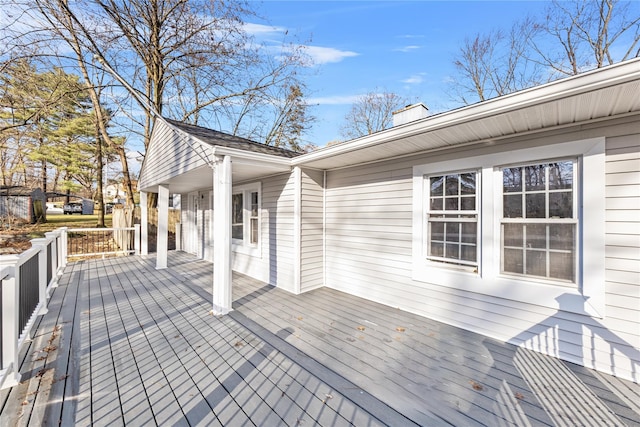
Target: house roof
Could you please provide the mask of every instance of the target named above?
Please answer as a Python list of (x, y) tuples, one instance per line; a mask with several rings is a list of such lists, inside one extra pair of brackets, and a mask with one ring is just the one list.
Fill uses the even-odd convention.
[(195, 125), (181, 122), (170, 119), (164, 118), (169, 124), (189, 134), (201, 141), (209, 145), (236, 149), (263, 154), (275, 155), (281, 157), (292, 158), (304, 154), (282, 148), (259, 143), (248, 139)]
[(158, 185), (169, 186), (174, 193), (181, 193), (204, 189), (211, 185), (212, 176), (211, 171), (216, 158), (223, 156), (231, 156), (233, 163), (233, 182), (239, 182), (257, 179), (263, 176), (286, 172), (291, 169), (291, 159), (301, 154), (293, 151), (256, 142), (210, 129), (160, 117), (155, 123), (151, 142), (146, 153), (139, 179), (138, 186), (141, 191), (157, 192)]
[[(152, 144), (147, 152), (140, 177), (139, 189), (146, 191), (156, 191), (158, 184), (170, 185), (174, 192), (187, 192), (208, 185), (211, 179), (210, 167), (214, 156), (231, 156), (233, 160), (233, 182), (253, 180), (271, 174), (285, 172), (296, 166), (328, 170), (451, 148), (503, 142), (509, 138), (533, 135), (544, 131), (579, 128), (584, 125), (613, 118), (636, 117), (640, 114), (640, 57), (568, 78), (404, 124), (357, 139), (304, 154), (259, 143), (213, 130), (168, 119), (162, 119), (156, 123), (161, 144), (154, 148)], [(152, 167), (147, 165), (150, 156), (154, 158)]]
[(22, 186), (0, 186), (0, 196), (32, 196), (40, 190), (38, 189), (33, 189), (28, 187)]
[(506, 138), (569, 126), (576, 126), (602, 119), (640, 113), (640, 57), (606, 67), (465, 107), (432, 116), (340, 144), (314, 151), (292, 160), (292, 164), (323, 169), (331, 169), (458, 146), (497, 142)]

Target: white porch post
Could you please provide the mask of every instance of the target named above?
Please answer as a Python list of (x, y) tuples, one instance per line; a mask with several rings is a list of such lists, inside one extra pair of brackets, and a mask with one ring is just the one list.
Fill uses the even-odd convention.
[(216, 155), (213, 177), (214, 207), (214, 250), (213, 259), (214, 263), (213, 282), (213, 314), (218, 315), (227, 314), (232, 308), (232, 279), (231, 256), (231, 230), (232, 210), (231, 206), (232, 194), (232, 166), (230, 156), (220, 157)]
[(148, 255), (148, 207), (147, 192), (140, 192), (140, 198), (141, 220), (141, 240), (140, 255)]
[(32, 247), (38, 249), (39, 253), (36, 255), (38, 260), (38, 282), (39, 302), (40, 308), (38, 312), (38, 315), (46, 314), (48, 312), (47, 305), (47, 289), (48, 285), (47, 280), (47, 251), (48, 239), (44, 238), (30, 239)]
[[(0, 338), (2, 340), (1, 353), (3, 367), (6, 371), (4, 382), (0, 376), (0, 385), (3, 389), (17, 385), (21, 380), (21, 375), (19, 369), (20, 363), (18, 343), (19, 335), (18, 327), (19, 321), (19, 309), (20, 305), (19, 300), (19, 268), (17, 265), (19, 258), (17, 255), (4, 255), (0, 261), (0, 273), (4, 276), (8, 271), (10, 276), (2, 278), (2, 286), (0, 290), (2, 294), (2, 303), (0, 313), (1, 322), (0, 327), (2, 328)], [(2, 271), (2, 267), (6, 268)]]
[(158, 201), (157, 205), (158, 213), (157, 243), (156, 264), (156, 269), (162, 269), (167, 268), (168, 244), (168, 228), (169, 192), (169, 187), (161, 185), (158, 188)]

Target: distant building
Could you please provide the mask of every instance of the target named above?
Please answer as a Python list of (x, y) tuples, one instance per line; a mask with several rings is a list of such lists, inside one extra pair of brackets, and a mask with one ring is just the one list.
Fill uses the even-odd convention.
[(8, 186), (0, 186), (0, 217), (3, 222), (12, 222), (18, 220), (33, 223), (46, 218), (46, 195), (40, 188), (32, 189), (24, 187)]
[(127, 195), (124, 184), (122, 183), (112, 183), (105, 186), (103, 190), (104, 203), (122, 204), (126, 203)]

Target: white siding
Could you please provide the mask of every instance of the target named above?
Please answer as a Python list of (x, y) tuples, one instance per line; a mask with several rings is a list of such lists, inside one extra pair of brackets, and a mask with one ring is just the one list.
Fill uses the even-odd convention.
[(182, 232), (183, 233), (182, 238), (183, 250), (194, 255), (198, 255), (197, 244), (198, 239), (197, 234), (197, 217), (195, 208), (197, 193), (186, 193), (181, 195), (183, 201), (181, 210)]
[(182, 251), (187, 252), (188, 243), (189, 235), (189, 224), (190, 218), (188, 210), (189, 207), (188, 196), (187, 192), (180, 195), (181, 201), (180, 213), (180, 217), (181, 237), (180, 247)]
[(301, 282), (300, 291), (304, 292), (324, 285), (323, 248), (323, 171), (302, 170), (301, 203)]
[[(640, 134), (608, 138), (606, 148), (606, 257), (605, 261), (606, 297), (606, 310), (607, 316), (605, 324), (609, 329), (602, 332), (614, 334), (612, 338), (635, 340), (635, 349), (636, 355), (640, 350), (640, 173)], [(619, 353), (624, 352), (623, 348), (615, 347), (615, 351)]]
[[(289, 291), (294, 291), (293, 246), (294, 235), (293, 230), (294, 190), (293, 175), (283, 174), (261, 181), (261, 213), (260, 248), (259, 255), (233, 251), (232, 256), (232, 266), (233, 270)], [(212, 261), (214, 237), (210, 235), (211, 218), (212, 214), (209, 190), (196, 193), (182, 194), (182, 206), (181, 219), (183, 226), (184, 251)], [(196, 215), (191, 211), (191, 198), (196, 194), (198, 199), (197, 229), (195, 225)]]
[(403, 309), (495, 338), (521, 345), (577, 363), (637, 381), (640, 370), (640, 225), (640, 126), (630, 121), (616, 127), (600, 128), (594, 126), (573, 135), (566, 132), (518, 142), (513, 148), (521, 148), (537, 144), (567, 141), (607, 135), (606, 150), (606, 216), (607, 220), (606, 251), (606, 318), (600, 319), (449, 287), (438, 286), (412, 280), (412, 166), (426, 163), (495, 152), (504, 148), (494, 147), (460, 153), (420, 156), (328, 172), (326, 194), (326, 286)]
[(209, 195), (210, 191), (206, 190), (207, 191), (200, 191), (198, 194), (199, 201), (198, 206), (198, 256), (209, 261), (213, 261), (213, 255), (212, 248), (213, 243), (211, 239), (211, 226), (210, 222), (212, 213)]
[(289, 291), (294, 292), (294, 231), (294, 202), (295, 196), (294, 173), (279, 175), (262, 181), (262, 203), (263, 257), (265, 264), (266, 277), (263, 281)]
[[(168, 181), (169, 179), (180, 175), (186, 172), (206, 165), (204, 161), (185, 141), (186, 136), (182, 133), (175, 132), (165, 123), (161, 120), (157, 120), (155, 126), (153, 137), (153, 144), (150, 144), (146, 154), (138, 186), (138, 188), (143, 189)], [(199, 144), (199, 142), (191, 140), (193, 144)]]

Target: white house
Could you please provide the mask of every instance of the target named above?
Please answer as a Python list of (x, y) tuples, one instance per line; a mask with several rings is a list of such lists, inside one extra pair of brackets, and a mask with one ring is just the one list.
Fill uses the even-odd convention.
[(231, 309), (231, 271), (238, 271), (296, 294), (327, 286), (635, 381), (640, 381), (640, 58), (462, 108), (407, 122), (424, 114), (411, 108), (401, 111), (393, 128), (341, 144), (300, 155), (196, 126), (158, 119), (139, 179), (143, 207), (147, 192), (158, 192), (160, 231), (158, 241), (157, 268), (166, 267), (166, 221), (169, 193), (182, 194), (182, 249), (214, 262), (214, 311), (222, 315)]

